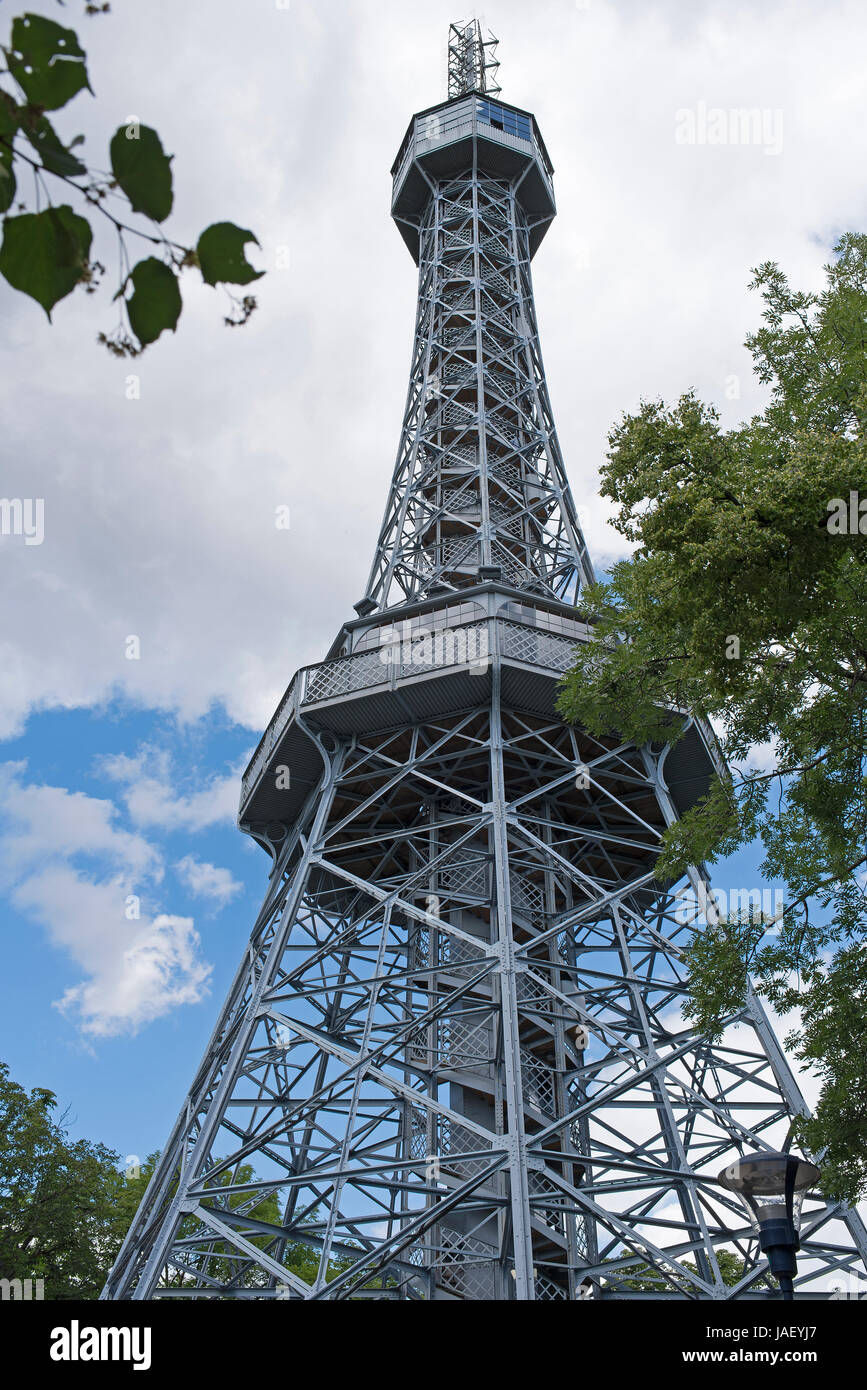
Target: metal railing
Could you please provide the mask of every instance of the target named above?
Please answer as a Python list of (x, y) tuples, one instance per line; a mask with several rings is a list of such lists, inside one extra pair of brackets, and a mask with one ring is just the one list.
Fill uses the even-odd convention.
[(241, 805), (242, 808), (259, 777), (266, 767), (272, 750), (279, 739), (296, 707), (296, 699), (304, 669), (294, 676), (242, 777)]
[(574, 649), (582, 637), (563, 635), (506, 619), (484, 618), (474, 622), (413, 635), (411, 648), (396, 639), (378, 648), (356, 653), (302, 669), (293, 679), (242, 777), (241, 803), (243, 807), (292, 718), (299, 710), (337, 697), (393, 683), (428, 671), (483, 665), (496, 652), (508, 659), (562, 673), (572, 664)]
[(481, 130), (485, 137), (524, 153), (531, 146), (546, 185), (553, 197), (553, 186), (549, 159), (536, 134), (534, 121), (531, 125), (531, 136), (529, 140), (498, 128), (477, 113), (477, 97), (473, 96), (448, 110), (417, 116), (400, 150), (393, 177), (394, 191), (401, 187), (407, 166), (418, 152), (426, 152), (440, 144), (451, 143), (464, 134), (476, 134)]

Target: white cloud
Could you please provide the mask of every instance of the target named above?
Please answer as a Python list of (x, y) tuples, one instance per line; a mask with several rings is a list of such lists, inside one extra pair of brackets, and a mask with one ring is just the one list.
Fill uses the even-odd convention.
[(745, 759), (736, 761), (733, 765), (752, 773), (764, 774), (773, 772), (777, 768), (779, 759), (779, 748), (776, 739), (752, 746), (749, 754)]
[(243, 890), (243, 884), (234, 878), (229, 870), (198, 859), (192, 854), (185, 856), (174, 865), (177, 874), (193, 896), (209, 899), (222, 907)]
[(62, 864), (31, 875), (13, 892), (13, 902), (41, 921), (54, 945), (64, 947), (86, 974), (84, 981), (67, 989), (56, 1006), (75, 1017), (83, 1034), (95, 1038), (135, 1033), (141, 1027), (181, 1005), (198, 1002), (205, 994), (212, 968), (199, 956), (200, 941), (190, 918), (159, 913), (130, 923), (125, 916), (128, 884), (119, 879), (97, 882)]
[(99, 770), (121, 786), (121, 798), (133, 823), (142, 827), (158, 827), (164, 830), (182, 829), (192, 833), (222, 822), (233, 822), (237, 814), (239, 791), (239, 770), (233, 770), (229, 775), (213, 775), (204, 780), (200, 789), (183, 796), (174, 790), (170, 780), (171, 762), (167, 751), (144, 745), (133, 755), (113, 755), (99, 760)]
[[(772, 1030), (780, 1043), (790, 1070), (797, 1086), (811, 1110), (815, 1108), (821, 1088), (821, 1082), (810, 1065), (802, 1062), (784, 1047), (782, 1040), (800, 1027), (800, 1011), (795, 1009), (784, 1015), (779, 1014), (767, 1000), (761, 999), (761, 1005)], [(725, 1030), (719, 1046), (725, 1050), (732, 1049), (736, 1051), (746, 1041), (750, 1042), (759, 1038), (750, 1025), (739, 1023), (729, 1025)], [(677, 1006), (662, 1016), (662, 1022), (669, 1033), (675, 1035), (694, 1026), (685, 1020), (681, 1007)], [(746, 1081), (738, 1089), (738, 1094), (741, 1099), (749, 1098), (754, 1100), (762, 1098), (761, 1089)], [(779, 1142), (783, 1141), (784, 1135), (779, 1135)]]
[(160, 852), (141, 836), (127, 832), (115, 825), (119, 813), (113, 802), (55, 786), (27, 784), (20, 780), (26, 764), (8, 762), (0, 766), (0, 794), (3, 818), (8, 824), (0, 845), (3, 865), (13, 875), (49, 857), (64, 858), (74, 854), (99, 856), (132, 878), (145, 874), (157, 880), (163, 876)]
[(207, 993), (212, 967), (199, 957), (200, 941), (191, 918), (161, 914), (139, 930), (119, 961), (114, 960), (114, 970), (103, 969), (89, 980), (67, 990), (58, 1005), (64, 1012), (75, 1011), (80, 1018), (83, 1033), (94, 1037), (104, 1037), (137, 1032), (140, 1027), (182, 1005), (199, 1002)]
[(111, 802), (61, 788), (24, 783), (22, 764), (7, 764), (0, 768), (0, 786), (4, 796), (0, 856), (4, 886), (14, 907), (39, 921), (52, 945), (64, 951), (82, 972), (84, 979), (66, 990), (57, 1007), (74, 1016), (84, 1036), (103, 1037), (135, 1032), (145, 1024), (183, 1004), (197, 1002), (206, 991), (212, 967), (200, 956), (200, 943), (192, 919), (163, 913), (154, 899), (154, 887), (163, 877), (162, 857), (155, 846), (115, 825), (118, 810)]
[[(0, 734), (15, 731), (32, 708), (94, 706), (115, 696), (193, 720), (221, 701), (233, 718), (259, 729), (297, 666), (319, 659), (364, 586), (391, 472), (404, 402), (415, 301), (415, 269), (388, 217), (388, 171), (411, 113), (444, 96), (444, 41), (453, 8), (442, 0), (423, 6), (379, 0), (373, 44), (368, 7), (342, 0), (245, 7), (243, 25), (227, 0), (152, 1), (86, 27), (95, 101), (83, 94), (57, 120), (62, 134), (84, 131), (91, 160), (103, 165), (109, 133), (132, 109), (157, 127), (175, 157), (176, 209), (169, 231), (192, 240), (208, 221), (230, 217), (255, 230), (263, 246), (253, 257), (270, 273), (255, 286), (261, 306), (245, 329), (223, 330), (224, 299), (187, 274), (180, 326), (134, 363), (115, 361), (92, 342), (114, 320), (107, 293), (62, 301), (49, 328), (40, 308), (0, 282), (0, 403), (5, 404), (4, 493), (45, 498), (45, 541), (40, 547), (0, 546), (6, 604), (0, 678)], [(778, 258), (799, 286), (816, 287), (834, 230), (866, 225), (865, 192), (851, 172), (867, 158), (867, 125), (859, 118), (867, 12), (855, 1), (772, 0), (761, 6), (663, 0), (578, 7), (565, 0), (501, 0), (490, 20), (501, 37), (503, 98), (535, 110), (555, 165), (559, 216), (533, 264), (545, 359), (566, 464), (599, 568), (624, 550), (596, 493), (610, 426), (643, 396), (672, 399), (690, 386), (720, 404), (726, 424), (751, 415), (764, 400), (742, 342), (760, 306), (747, 289), (752, 265)], [(726, 108), (755, 107), (784, 112), (784, 152), (771, 159), (760, 148), (677, 145), (675, 112), (701, 103)], [(93, 252), (114, 272), (113, 238), (100, 232)], [(274, 528), (274, 508), (291, 508), (291, 531)], [(141, 637), (141, 660), (126, 660), (125, 637)], [(140, 378), (140, 400), (126, 399), (129, 373)], [(276, 269), (280, 247), (289, 247), (289, 269)], [(55, 14), (50, 0), (29, 0), (36, 11)], [(114, 61), (120, 48), (137, 56), (133, 66)], [(339, 100), (323, 81), (339, 71)], [(741, 395), (725, 395), (733, 376)]]

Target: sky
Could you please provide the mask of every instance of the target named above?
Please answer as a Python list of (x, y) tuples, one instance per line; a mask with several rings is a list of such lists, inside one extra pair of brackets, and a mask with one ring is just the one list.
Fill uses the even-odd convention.
[[(81, 4), (28, 0), (28, 8), (76, 26), (88, 53), (91, 84), (55, 121), (62, 136), (85, 135), (84, 156), (103, 168), (114, 128), (133, 117), (156, 128), (174, 161), (173, 237), (192, 244), (210, 221), (231, 220), (256, 233), (257, 311), (244, 327), (226, 328), (227, 298), (186, 273), (180, 325), (134, 362), (115, 360), (95, 340), (116, 325), (117, 248), (111, 233), (99, 231), (95, 251), (107, 270), (101, 292), (64, 299), (51, 316), (0, 281), (0, 495), (44, 499), (43, 543), (0, 537), (0, 893), (4, 899), (0, 1054), (21, 1084), (55, 1089), (74, 1133), (107, 1143), (125, 1158), (162, 1145), (194, 1073), (264, 893), (268, 859), (235, 828), (240, 773), (295, 669), (321, 659), (364, 588), (398, 442), (414, 321), (416, 269), (389, 218), (390, 168), (412, 113), (444, 99), (448, 21), (469, 18), (434, 0), (183, 0), (115, 0), (110, 14), (86, 21)], [(775, 259), (799, 288), (818, 289), (836, 236), (867, 225), (867, 129), (862, 107), (867, 13), (860, 3), (671, 3), (667, 0), (500, 0), (479, 16), (499, 36), (503, 99), (534, 112), (555, 167), (558, 214), (533, 266), (547, 376), (566, 466), (597, 570), (625, 553), (596, 489), (610, 428), (641, 401), (696, 390), (731, 426), (764, 404), (743, 339), (760, 321), (751, 268)], [(720, 868), (721, 886), (758, 886), (757, 856), (747, 853)], [(757, 110), (756, 138), (743, 144), (727, 113)], [(0, 2), (0, 34), (20, 7)], [(290, 528), (275, 527), (275, 509), (287, 507)]]

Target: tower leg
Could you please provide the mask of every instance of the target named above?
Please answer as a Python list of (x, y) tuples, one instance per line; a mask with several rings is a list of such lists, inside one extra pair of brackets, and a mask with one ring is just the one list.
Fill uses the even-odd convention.
[[(734, 1153), (779, 1139), (804, 1101), (755, 996), (718, 1044), (699, 1036), (683, 1020), (684, 976), (679, 954), (695, 928), (679, 914), (683, 900), (652, 879), (653, 850), (674, 808), (660, 762), (642, 750), (591, 740), (555, 721), (505, 706), (496, 676), (490, 698), (474, 709), (373, 733), (336, 736), (320, 782), (278, 855), (265, 902), (211, 1044), (104, 1292), (108, 1298), (537, 1299), (636, 1297), (648, 1285), (669, 1298), (725, 1299), (755, 1293), (768, 1269), (741, 1215), (713, 1178)], [(864, 1228), (856, 1214), (816, 1199), (805, 1209), (799, 1283), (865, 1268)], [(743, 1260), (743, 1276), (732, 1286), (722, 1277), (721, 1250)], [(590, 768), (589, 786), (576, 789), (576, 763)]]

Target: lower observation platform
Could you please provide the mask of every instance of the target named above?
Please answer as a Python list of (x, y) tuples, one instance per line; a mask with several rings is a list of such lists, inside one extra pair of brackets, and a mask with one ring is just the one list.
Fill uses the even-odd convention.
[[(459, 713), (491, 703), (493, 665), (500, 665), (502, 707), (544, 718), (555, 717), (560, 680), (573, 663), (577, 640), (493, 615), (431, 636), (429, 640), (361, 651), (301, 669), (292, 680), (242, 778), (238, 825), (267, 849), (295, 821), (325, 768), (318, 741), (324, 736), (363, 735)], [(692, 725), (671, 750), (665, 762), (665, 779), (679, 815), (694, 805), (722, 765), (709, 732)]]

